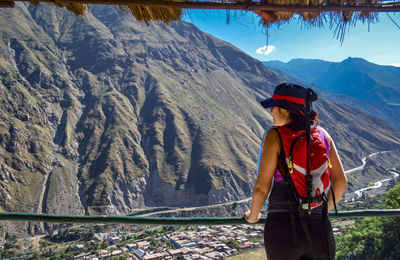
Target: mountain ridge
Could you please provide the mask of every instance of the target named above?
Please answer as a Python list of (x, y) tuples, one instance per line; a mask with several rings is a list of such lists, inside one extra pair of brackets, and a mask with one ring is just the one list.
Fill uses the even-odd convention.
[(392, 124), (398, 129), (400, 129), (400, 107), (398, 101), (400, 97), (400, 86), (395, 83), (400, 81), (400, 68), (392, 66), (380, 65), (372, 63), (360, 58), (352, 58), (350, 57), (340, 62), (333, 62), (309, 59), (294, 59), (286, 63), (274, 61), (272, 62), (264, 62), (263, 64), (281, 74), (286, 73), (295, 77), (294, 81), (305, 82), (310, 86), (316, 86), (323, 90), (322, 93), (325, 98), (335, 101), (349, 104), (368, 113), (384, 118), (386, 121)]

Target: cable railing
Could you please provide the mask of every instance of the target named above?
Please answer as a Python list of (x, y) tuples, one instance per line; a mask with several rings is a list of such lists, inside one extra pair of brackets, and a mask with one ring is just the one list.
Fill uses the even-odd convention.
[[(86, 215), (82, 216), (74, 215), (58, 215), (34, 213), (12, 212), (0, 212), (0, 221), (21, 221), (42, 222), (65, 223), (73, 223), (80, 224), (84, 223), (99, 224), (123, 224), (146, 225), (169, 225), (173, 226), (184, 225), (228, 225), (249, 224), (243, 217), (151, 217), (129, 216), (101, 215)], [(400, 216), (400, 209), (373, 209), (369, 210), (338, 211), (336, 215), (334, 212), (329, 212), (329, 218), (345, 218), (368, 217), (393, 217)], [(266, 217), (262, 217), (256, 224), (264, 224)]]

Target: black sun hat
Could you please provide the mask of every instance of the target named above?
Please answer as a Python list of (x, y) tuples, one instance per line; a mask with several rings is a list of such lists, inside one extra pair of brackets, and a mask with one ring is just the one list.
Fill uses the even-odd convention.
[[(309, 88), (307, 89), (299, 85), (288, 83), (279, 84), (275, 89), (272, 97), (264, 100), (260, 102), (264, 108), (279, 107), (287, 110), (295, 114), (299, 114), (300, 115), (305, 116), (305, 105), (307, 94), (309, 97), (310, 102), (317, 101), (318, 96), (313, 90)], [(317, 116), (316, 112), (312, 110), (311, 113), (311, 118)]]

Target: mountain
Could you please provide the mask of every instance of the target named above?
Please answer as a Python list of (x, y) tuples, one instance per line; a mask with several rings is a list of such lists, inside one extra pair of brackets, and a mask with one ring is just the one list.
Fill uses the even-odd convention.
[(330, 62), (321, 60), (309, 59), (294, 59), (286, 63), (275, 61), (264, 62), (263, 64), (272, 69), (276, 69), (285, 72), (309, 83), (314, 84), (334, 93), (342, 94), (362, 100), (368, 101), (374, 103), (385, 103), (397, 105), (400, 95), (400, 87), (398, 83), (400, 79), (400, 68), (391, 66), (383, 66), (372, 63), (360, 58), (349, 58), (340, 62)]
[(363, 59), (357, 58), (349, 58), (339, 63), (334, 63), (330, 66), (328, 71), (325, 75), (315, 82), (316, 85), (323, 85), (329, 90), (341, 94), (343, 94), (373, 103), (380, 104), (378, 103), (391, 104), (399, 106), (400, 94), (400, 86), (398, 83), (400, 79), (400, 68), (391, 66), (383, 66), (371, 63)]
[[(126, 214), (137, 208), (160, 206), (200, 206), (242, 199), (250, 196), (256, 175), (256, 163), (259, 145), (265, 128), (271, 125), (271, 117), (261, 107), (257, 101), (270, 96), (274, 87), (285, 80), (259, 62), (231, 45), (201, 31), (191, 24), (185, 22), (166, 24), (158, 23), (138, 23), (130, 15), (121, 15), (119, 8), (104, 6), (91, 6), (88, 16), (78, 17), (62, 9), (42, 4), (36, 5), (17, 3), (13, 9), (0, 10), (0, 71), (1, 75), (0, 92), (1, 111), (0, 116), (0, 206), (2, 211), (22, 211), (61, 214)], [(358, 166), (361, 158), (376, 151), (399, 149), (400, 133), (384, 121), (348, 106), (322, 99), (315, 107), (319, 112), (322, 126), (329, 130), (336, 142), (346, 168)], [(377, 129), (377, 122), (383, 126)]]
[(372, 63), (360, 58), (353, 58), (349, 57), (341, 62), (331, 62), (314, 59), (293, 59), (286, 63), (275, 61), (264, 62), (263, 64), (272, 69), (278, 69), (305, 81), (306, 82), (319, 86), (334, 93), (342, 94), (359, 99), (375, 103), (386, 103), (399, 105), (400, 87), (398, 83), (400, 79), (400, 68), (392, 66), (383, 66)]
[(2, 76), (1, 97), (2, 106), (0, 138), (3, 183), (1, 204), (4, 210), (73, 214), (120, 214), (139, 207), (163, 205), (174, 206), (204, 205), (247, 197), (251, 192), (258, 146), (265, 127), (271, 123), (257, 101), (266, 96), (281, 79), (258, 62), (232, 46), (200, 31), (191, 24), (179, 23), (170, 25), (137, 23), (130, 15), (122, 16), (118, 8), (92, 6), (88, 17), (77, 17), (61, 9), (41, 4), (37, 6), (21, 4), (1, 15), (2, 32), (1, 65)]
[(324, 92), (323, 96), (331, 100), (345, 103), (371, 114), (381, 117), (398, 128), (400, 130), (400, 83), (400, 68), (391, 66), (383, 66), (372, 63), (360, 58), (349, 58), (340, 62), (332, 62), (310, 59), (294, 59), (286, 63), (275, 61), (263, 62), (264, 65), (282, 75), (285, 73), (291, 75), (288, 77), (296, 77), (292, 81), (302, 81), (312, 85), (320, 87), (329, 92)]
[(274, 70), (276, 69), (282, 71), (286, 72), (288, 74), (310, 83), (315, 83), (318, 79), (323, 77), (329, 71), (330, 66), (334, 63), (317, 59), (302, 59), (296, 58), (298, 59), (293, 59), (286, 63), (277, 60), (271, 61), (263, 62), (264, 65)]

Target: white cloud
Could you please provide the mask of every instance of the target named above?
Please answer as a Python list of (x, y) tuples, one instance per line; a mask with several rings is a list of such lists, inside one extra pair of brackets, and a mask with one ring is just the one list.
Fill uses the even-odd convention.
[(267, 45), (269, 46), (264, 46), (257, 49), (256, 52), (258, 54), (262, 54), (267, 55), (271, 53), (272, 51), (276, 50), (276, 47), (272, 45)]
[(394, 63), (392, 64), (391, 65), (391, 66), (400, 67), (400, 63)]

